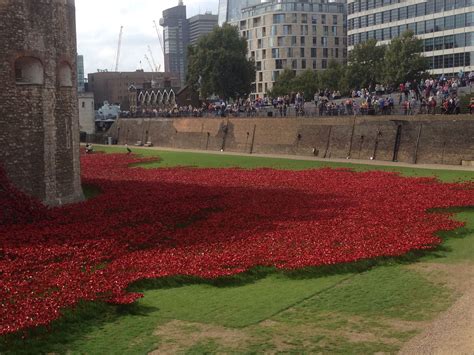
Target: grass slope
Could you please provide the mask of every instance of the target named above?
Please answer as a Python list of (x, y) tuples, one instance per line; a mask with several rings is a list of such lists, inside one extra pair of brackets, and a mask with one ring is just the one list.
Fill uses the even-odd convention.
[[(29, 354), (45, 353), (130, 354), (144, 354), (156, 349), (160, 352), (204, 353), (215, 352), (253, 353), (266, 351), (275, 352), (310, 352), (363, 354), (381, 352), (393, 353), (420, 330), (421, 326), (453, 302), (457, 295), (440, 280), (435, 282), (402, 263), (387, 261), (375, 268), (363, 268), (358, 272), (342, 268), (335, 273), (322, 276), (320, 271), (307, 270), (296, 273), (287, 273), (270, 270), (257, 271), (219, 282), (179, 278), (138, 283), (132, 289), (144, 292), (145, 297), (132, 306), (114, 306), (97, 303), (82, 304), (46, 329), (35, 330), (24, 339), (19, 335), (0, 338), (0, 353)], [(143, 150), (143, 156), (159, 155), (162, 161), (152, 167), (192, 166), (201, 167), (240, 167), (244, 168), (267, 167), (286, 169), (304, 169), (324, 166), (351, 167), (357, 170), (380, 169), (373, 166), (360, 166), (299, 161)], [(418, 259), (419, 263), (474, 263), (474, 209), (455, 210), (457, 218), (467, 222), (466, 228), (442, 234), (446, 239), (443, 247)], [(431, 170), (399, 169), (383, 167), (383, 170), (397, 171), (410, 176), (435, 176), (446, 181), (473, 180), (474, 173)], [(87, 186), (86, 195), (92, 197), (100, 192)], [(119, 148), (111, 148), (106, 152), (123, 151)]]

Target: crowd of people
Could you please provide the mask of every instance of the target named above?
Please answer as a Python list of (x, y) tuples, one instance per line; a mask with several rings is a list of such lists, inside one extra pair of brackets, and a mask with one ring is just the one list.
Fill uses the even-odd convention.
[[(351, 90), (350, 97), (342, 98), (340, 91), (321, 90), (314, 95), (312, 104), (306, 99), (304, 93), (300, 92), (274, 98), (240, 99), (232, 103), (219, 100), (204, 103), (199, 107), (175, 105), (167, 108), (152, 109), (146, 108), (140, 109), (135, 114), (123, 113), (121, 117), (160, 117), (164, 118), (185, 117), (275, 117), (298, 116), (380, 115), (401, 114), (405, 115), (428, 114), (460, 114), (462, 109), (461, 101), (458, 95), (458, 88), (465, 86), (474, 85), (474, 72), (464, 76), (451, 78), (441, 77), (437, 79), (431, 78), (418, 81), (410, 81), (400, 84), (396, 91), (381, 84), (374, 85), (366, 89)], [(474, 99), (467, 106), (469, 113), (474, 113)]]

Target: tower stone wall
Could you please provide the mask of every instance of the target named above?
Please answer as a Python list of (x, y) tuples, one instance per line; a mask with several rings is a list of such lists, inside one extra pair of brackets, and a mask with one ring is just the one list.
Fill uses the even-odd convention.
[(12, 183), (26, 193), (36, 197), (48, 205), (57, 205), (79, 201), (83, 198), (80, 180), (78, 105), (77, 92), (75, 4), (74, 0), (0, 0), (0, 164), (6, 172)]

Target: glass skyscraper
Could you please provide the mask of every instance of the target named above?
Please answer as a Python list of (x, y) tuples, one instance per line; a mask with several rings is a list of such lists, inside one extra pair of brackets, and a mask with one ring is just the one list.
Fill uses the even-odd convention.
[(258, 4), (262, 2), (262, 0), (219, 0), (219, 5), (218, 14), (219, 18), (218, 18), (220, 27), (224, 22), (234, 22), (240, 20), (242, 16), (242, 9), (251, 6)]
[(77, 58), (77, 73), (78, 91), (80, 92), (84, 92), (85, 90), (85, 86), (84, 59), (83, 55), (78, 55)]
[(182, 86), (184, 86), (186, 80), (187, 64), (187, 48), (189, 44), (189, 26), (186, 13), (186, 7), (180, 1), (178, 6), (163, 11), (163, 17), (160, 21), (160, 24), (163, 28), (164, 36), (164, 51), (165, 71), (178, 75)]

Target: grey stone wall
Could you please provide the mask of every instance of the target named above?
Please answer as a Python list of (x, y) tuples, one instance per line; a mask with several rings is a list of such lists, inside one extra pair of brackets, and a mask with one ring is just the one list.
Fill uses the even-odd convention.
[(74, 0), (0, 0), (0, 82), (2, 86), (0, 93), (0, 163), (13, 183), (25, 192), (38, 198), (48, 205), (56, 205), (80, 201), (83, 197), (80, 181), (79, 134), (77, 98), (75, 5)]
[[(315, 155), (321, 158), (335, 158), (372, 159), (386, 161), (395, 160), (410, 163), (427, 163), (461, 165), (462, 160), (474, 161), (474, 116), (460, 115), (458, 116), (412, 116), (359, 117), (355, 120), (351, 117), (317, 118), (289, 118), (245, 119), (241, 118), (221, 119), (121, 119), (113, 125), (109, 133), (122, 144), (134, 144), (138, 141), (151, 141), (154, 145), (164, 147), (218, 151), (223, 148), (227, 151), (247, 153), (271, 153), (278, 154)], [(399, 144), (396, 144), (399, 132)]]

